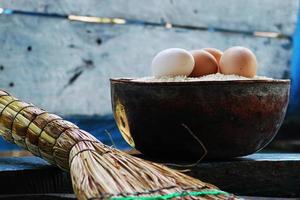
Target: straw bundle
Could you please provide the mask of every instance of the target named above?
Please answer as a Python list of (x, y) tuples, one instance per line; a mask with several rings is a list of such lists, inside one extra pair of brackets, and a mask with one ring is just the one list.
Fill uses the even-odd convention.
[(4, 139), (30, 151), (33, 154), (42, 158), (64, 170), (70, 171), (73, 187), (75, 193), (79, 199), (113, 199), (117, 200), (134, 199), (172, 199), (176, 198), (183, 199), (225, 199), (232, 198), (226, 193), (217, 189), (215, 186), (205, 183), (159, 164), (154, 163), (131, 156), (121, 151), (114, 149), (103, 144), (90, 134), (80, 129), (75, 125), (69, 122), (64, 120), (55, 114), (51, 114), (30, 104), (21, 101), (0, 90), (0, 133)]

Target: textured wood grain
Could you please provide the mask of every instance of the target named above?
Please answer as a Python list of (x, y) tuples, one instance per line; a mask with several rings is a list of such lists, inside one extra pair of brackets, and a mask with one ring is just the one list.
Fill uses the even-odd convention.
[(0, 2), (0, 6), (10, 8), (69, 14), (91, 15), (115, 17), (122, 17), (136, 19), (140, 19), (155, 22), (165, 21), (185, 25), (207, 26), (243, 30), (252, 30), (281, 32), (289, 35), (293, 34), (297, 15), (299, 0), (290, 0), (286, 1), (278, 0), (232, 0), (214, 1), (200, 0), (196, 1), (192, 0), (131, 0), (117, 0), (113, 1), (107, 0), (92, 0), (78, 1), (54, 0), (50, 1), (44, 0), (5, 0)]

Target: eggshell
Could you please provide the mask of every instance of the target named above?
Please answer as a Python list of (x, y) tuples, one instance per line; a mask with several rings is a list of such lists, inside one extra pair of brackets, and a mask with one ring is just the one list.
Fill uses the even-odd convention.
[(152, 69), (152, 73), (155, 77), (172, 76), (187, 76), (193, 71), (194, 65), (194, 59), (191, 53), (183, 49), (177, 48), (169, 48), (171, 49), (167, 49), (160, 52), (154, 57), (151, 65)]
[(219, 72), (218, 71), (218, 64), (216, 60), (213, 55), (204, 50), (193, 50), (195, 51), (191, 51), (195, 61), (195, 65), (193, 70), (191, 74), (189, 75), (192, 77), (197, 77), (215, 73)]
[(253, 52), (249, 49), (244, 47), (236, 46), (237, 47), (232, 47), (226, 50), (221, 57), (220, 62), (220, 72), (223, 74), (233, 74), (251, 78), (255, 76), (256, 74), (257, 66), (257, 62), (256, 57)]
[(215, 48), (206, 48), (202, 49), (213, 55), (217, 62), (218, 64), (219, 62), (221, 57), (223, 53), (223, 52)]

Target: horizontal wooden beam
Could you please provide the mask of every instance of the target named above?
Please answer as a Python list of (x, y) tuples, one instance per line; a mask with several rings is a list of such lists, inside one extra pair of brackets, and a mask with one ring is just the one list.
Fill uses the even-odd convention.
[(104, 0), (100, 1), (96, 0), (88, 0), (79, 2), (55, 0), (51, 1), (43, 0), (5, 0), (0, 2), (0, 7), (2, 7), (32, 11), (67, 14), (90, 15), (112, 17), (120, 17), (134, 19), (139, 19), (154, 22), (160, 22), (164, 21), (182, 25), (203, 26), (225, 28), (238, 30), (267, 31), (280, 32), (284, 34), (292, 35), (294, 31), (297, 18), (297, 14), (299, 5), (299, 0), (291, 0), (287, 1), (275, 0), (234, 0), (214, 1), (200, 0), (196, 1), (190, 0), (175, 0), (163, 1), (151, 0), (147, 1), (133, 0), (118, 0), (114, 1)]

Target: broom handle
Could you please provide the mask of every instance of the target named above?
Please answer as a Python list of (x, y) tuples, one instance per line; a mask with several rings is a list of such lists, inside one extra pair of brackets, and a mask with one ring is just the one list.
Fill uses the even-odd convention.
[(0, 90), (0, 135), (6, 140), (17, 145), (46, 160), (50, 163), (56, 165), (65, 170), (69, 170), (69, 160), (73, 158), (69, 157), (71, 149), (76, 145), (81, 145), (82, 152), (84, 150), (94, 149), (88, 143), (96, 142), (100, 143), (98, 140), (88, 133), (80, 129), (74, 124), (61, 118), (55, 114), (51, 114), (31, 104), (28, 104), (17, 99), (8, 94), (7, 92)]
[[(132, 196), (149, 195), (158, 193), (159, 197), (182, 197), (183, 192), (193, 191), (196, 189), (187, 189), (192, 186), (199, 190), (196, 195), (208, 195), (212, 199), (223, 199), (227, 198), (222, 191), (206, 191), (202, 188), (216, 188), (161, 165), (152, 163), (141, 159), (132, 157), (118, 150), (109, 147), (103, 144), (90, 134), (80, 129), (75, 125), (63, 119), (58, 116), (47, 112), (31, 104), (28, 104), (13, 97), (6, 92), (0, 90), (0, 133), (5, 140), (12, 142), (28, 150), (35, 155), (41, 157), (51, 163), (56, 165), (62, 169), (70, 171), (73, 188), (77, 198), (81, 200), (117, 197), (117, 199), (131, 199)], [(191, 199), (191, 197), (186, 197), (186, 199)], [(191, 193), (187, 195), (195, 195)]]

